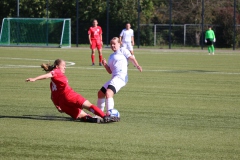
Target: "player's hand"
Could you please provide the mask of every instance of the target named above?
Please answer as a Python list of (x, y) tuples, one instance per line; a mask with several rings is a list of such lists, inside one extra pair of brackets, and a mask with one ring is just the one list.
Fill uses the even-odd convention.
[(214, 37), (213, 42), (216, 42), (216, 39)]
[(142, 67), (141, 66), (137, 66), (137, 68), (141, 73), (142, 71)]
[(120, 46), (123, 47), (123, 43), (121, 42), (120, 41)]
[(106, 59), (104, 57), (102, 61), (103, 66), (105, 66), (107, 63)]
[(56, 106), (56, 107), (58, 111), (58, 112), (63, 113), (64, 113), (60, 107), (58, 106)]
[(33, 78), (29, 78), (24, 81), (28, 82), (34, 82), (36, 80)]
[(207, 40), (205, 38), (205, 43), (207, 43)]

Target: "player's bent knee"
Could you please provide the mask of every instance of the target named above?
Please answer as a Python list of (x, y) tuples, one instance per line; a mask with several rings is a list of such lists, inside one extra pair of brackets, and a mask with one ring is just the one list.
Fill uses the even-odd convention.
[(105, 96), (106, 90), (103, 86), (98, 92), (98, 98), (104, 98)]
[(114, 96), (114, 91), (110, 89), (107, 89), (106, 94), (106, 98), (110, 98)]

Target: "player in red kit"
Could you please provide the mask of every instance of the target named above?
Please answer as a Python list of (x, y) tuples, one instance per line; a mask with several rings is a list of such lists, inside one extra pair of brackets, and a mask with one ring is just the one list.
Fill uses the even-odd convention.
[[(84, 121), (89, 122), (93, 122), (97, 123), (102, 122), (110, 122), (119, 121), (113, 117), (106, 116), (104, 112), (103, 112), (97, 107), (84, 98), (83, 96), (76, 92), (69, 86), (67, 77), (64, 75), (66, 67), (66, 62), (60, 59), (57, 59), (52, 66), (45, 64), (42, 65), (42, 68), (44, 68), (44, 70), (48, 72), (48, 73), (38, 76), (34, 78), (30, 78), (26, 79), (26, 82), (33, 82), (39, 80), (50, 78), (51, 78), (50, 86), (51, 94), (51, 98), (54, 104), (58, 110), (59, 112), (63, 112), (69, 115), (74, 119), (78, 119), (79, 118)], [(102, 118), (103, 119), (94, 118), (90, 115), (83, 111), (82, 109), (86, 109)]]
[(102, 30), (100, 26), (98, 26), (98, 22), (97, 20), (93, 20), (93, 26), (89, 28), (88, 32), (90, 45), (90, 49), (92, 50), (91, 56), (92, 62), (93, 67), (95, 64), (95, 51), (96, 47), (98, 49), (99, 57), (99, 65), (102, 66), (102, 44), (103, 46), (102, 39)]

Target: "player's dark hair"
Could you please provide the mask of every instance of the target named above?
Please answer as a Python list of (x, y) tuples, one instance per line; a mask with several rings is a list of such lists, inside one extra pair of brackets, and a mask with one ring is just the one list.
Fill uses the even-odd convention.
[(57, 59), (53, 62), (55, 63), (52, 65), (50, 63), (46, 64), (44, 62), (41, 66), (41, 69), (42, 67), (44, 71), (49, 72), (56, 68), (56, 66), (61, 65), (59, 64), (63, 61), (61, 59)]
[(54, 62), (53, 66), (55, 69), (57, 65), (61, 65), (59, 64), (63, 61), (60, 59), (56, 59)]

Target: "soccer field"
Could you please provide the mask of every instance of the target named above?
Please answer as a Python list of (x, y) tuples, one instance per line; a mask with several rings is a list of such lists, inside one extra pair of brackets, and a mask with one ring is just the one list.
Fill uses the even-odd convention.
[[(68, 49), (50, 48), (12, 48), (0, 47), (0, 71), (1, 81), (0, 86), (1, 90), (0, 103), (0, 160), (10, 159), (23, 160), (29, 159), (50, 160), (74, 159), (93, 160), (111, 159), (118, 160), (217, 160), (240, 160), (240, 52), (228, 50), (217, 50), (214, 56), (208, 55), (206, 50), (171, 50), (149, 49), (134, 49), (138, 61), (143, 68), (142, 74), (131, 64), (129, 64), (129, 83), (114, 97), (115, 107), (121, 113), (121, 122), (106, 124), (97, 124), (72, 121), (69, 116), (57, 112), (50, 99), (49, 79), (26, 84), (25, 79), (45, 73), (40, 68), (41, 63), (52, 62), (58, 58), (64, 59), (67, 63), (66, 75), (72, 88), (81, 94), (93, 103), (97, 103), (97, 92), (101, 87), (111, 76), (105, 71), (104, 67), (96, 66), (91, 66), (90, 48), (72, 48)], [(112, 51), (104, 48), (103, 53), (106, 60)], [(98, 58), (96, 53), (96, 62)]]

